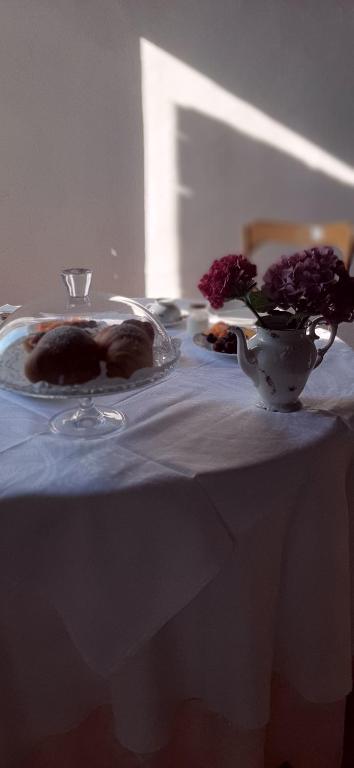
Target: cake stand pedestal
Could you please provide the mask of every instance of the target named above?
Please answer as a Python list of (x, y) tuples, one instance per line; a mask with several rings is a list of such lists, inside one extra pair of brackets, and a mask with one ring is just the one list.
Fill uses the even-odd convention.
[(50, 428), (52, 432), (59, 433), (70, 436), (81, 437), (100, 437), (123, 429), (126, 423), (126, 416), (120, 410), (104, 406), (98, 407), (94, 404), (92, 397), (85, 397), (80, 400), (78, 407), (59, 412), (50, 421)]

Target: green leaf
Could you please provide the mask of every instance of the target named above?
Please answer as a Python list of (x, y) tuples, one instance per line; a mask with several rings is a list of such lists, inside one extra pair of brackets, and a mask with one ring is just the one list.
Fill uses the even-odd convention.
[(274, 302), (272, 302), (261, 290), (258, 289), (250, 291), (247, 295), (247, 299), (249, 304), (254, 311), (258, 313), (263, 313), (271, 311), (275, 307)]

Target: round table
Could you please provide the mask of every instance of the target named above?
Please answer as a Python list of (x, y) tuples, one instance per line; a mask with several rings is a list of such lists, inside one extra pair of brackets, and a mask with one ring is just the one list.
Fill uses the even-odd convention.
[(179, 366), (169, 378), (145, 390), (105, 399), (123, 409), (129, 422), (125, 431), (102, 440), (73, 440), (49, 433), (48, 420), (59, 404), (0, 393), (1, 436), (0, 441), (0, 634), (2, 649), (2, 714), (1, 750), (3, 768), (11, 767), (51, 734), (70, 730), (96, 707), (111, 701), (119, 743), (137, 753), (149, 753), (164, 745), (180, 702), (195, 699), (243, 733), (263, 731), (271, 716), (271, 678), (285, 679), (307, 701), (319, 704), (341, 701), (351, 691), (351, 624), (354, 608), (351, 604), (351, 582), (354, 551), (351, 530), (353, 497), (354, 353), (338, 339), (320, 367), (312, 373), (302, 397), (304, 409), (292, 414), (272, 413), (256, 408), (257, 392), (233, 359), (197, 347), (182, 328), (174, 333), (182, 338), (182, 354)]

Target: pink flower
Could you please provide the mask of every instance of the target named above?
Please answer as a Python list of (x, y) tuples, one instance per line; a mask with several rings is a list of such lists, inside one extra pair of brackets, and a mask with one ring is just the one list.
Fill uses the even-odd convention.
[(239, 255), (227, 255), (213, 262), (207, 273), (205, 273), (198, 284), (198, 288), (214, 309), (220, 309), (223, 305), (225, 301), (238, 298), (242, 298), (248, 293), (255, 283), (254, 279), (257, 273), (257, 268), (245, 256)]

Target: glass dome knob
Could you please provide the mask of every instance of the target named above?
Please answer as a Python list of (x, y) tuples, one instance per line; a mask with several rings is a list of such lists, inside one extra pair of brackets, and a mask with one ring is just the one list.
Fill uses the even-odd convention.
[(88, 268), (78, 267), (76, 268), (69, 268), (62, 271), (61, 275), (66, 288), (71, 299), (85, 299), (88, 297), (92, 276), (92, 269)]

